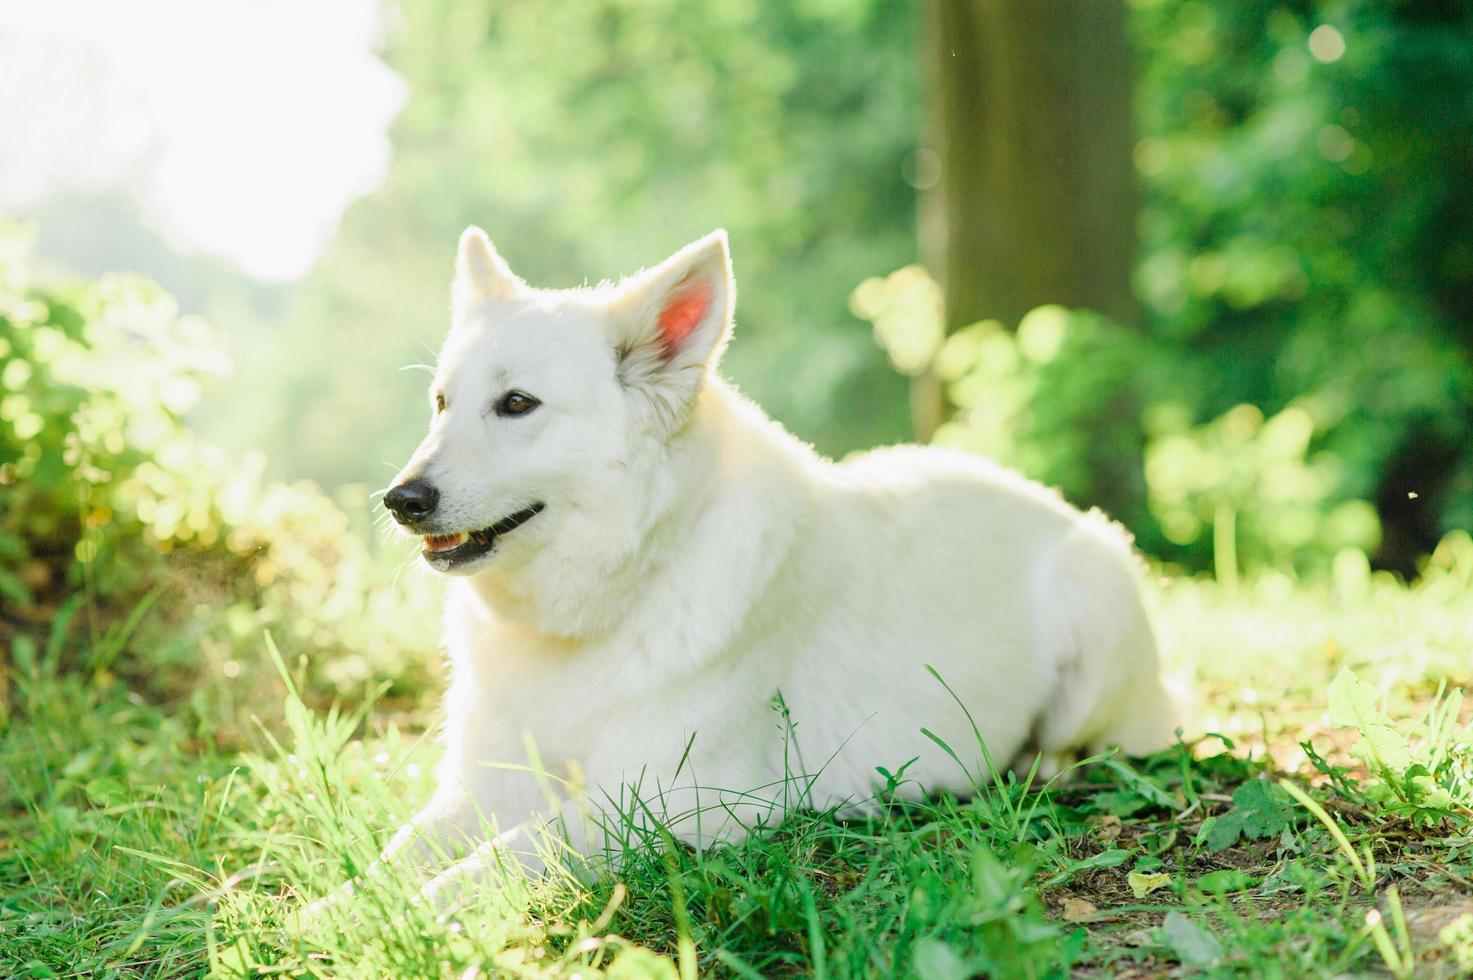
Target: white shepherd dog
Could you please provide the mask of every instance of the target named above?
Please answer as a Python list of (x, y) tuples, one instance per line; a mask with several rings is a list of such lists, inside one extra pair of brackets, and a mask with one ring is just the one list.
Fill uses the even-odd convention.
[(506, 856), (538, 868), (534, 829), (557, 821), (575, 848), (590, 855), (618, 846), (587, 813), (633, 808), (635, 794), (675, 836), (698, 847), (779, 818), (785, 806), (861, 809), (885, 782), (878, 769), (901, 773), (899, 796), (970, 790), (997, 765), (1051, 762), (1110, 746), (1141, 754), (1169, 743), (1174, 725), (1127, 535), (1100, 514), (1075, 511), (1054, 492), (987, 461), (939, 448), (900, 447), (864, 454), (840, 465), (820, 457), (717, 376), (716, 367), (732, 328), (734, 288), (725, 233), (716, 231), (619, 284), (572, 290), (534, 289), (511, 272), (480, 228), (468, 228), (460, 239), (452, 323), (430, 393), (434, 414), (429, 433), (384, 499), (398, 522), (423, 539), (425, 563), (452, 580), (444, 620), (453, 677), (447, 700), (446, 754), (433, 801), (388, 846), (384, 860), (458, 860), (425, 888), (440, 903)]

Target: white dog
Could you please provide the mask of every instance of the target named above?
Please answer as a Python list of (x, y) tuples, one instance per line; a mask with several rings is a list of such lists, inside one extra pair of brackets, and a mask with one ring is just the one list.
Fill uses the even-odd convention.
[(1051, 491), (987, 461), (937, 448), (889, 448), (836, 464), (818, 456), (715, 374), (732, 326), (734, 288), (725, 233), (717, 231), (620, 284), (562, 291), (532, 288), (512, 273), (477, 227), (460, 238), (452, 325), (430, 394), (434, 415), (429, 434), (385, 498), (396, 519), (424, 541), (424, 561), (451, 577), (445, 632), (454, 674), (447, 701), (446, 753), (435, 798), (387, 847), (385, 860), (477, 849), (427, 886), (438, 897), (504, 853), (538, 866), (523, 830), (560, 818), (575, 848), (591, 854), (615, 844), (579, 808), (647, 812), (693, 845), (731, 838), (793, 806), (850, 810), (873, 800), (886, 769), (899, 796), (970, 790), (996, 766), (1115, 746), (1137, 754), (1167, 745), (1174, 727), (1127, 535), (1098, 513), (1078, 513)]

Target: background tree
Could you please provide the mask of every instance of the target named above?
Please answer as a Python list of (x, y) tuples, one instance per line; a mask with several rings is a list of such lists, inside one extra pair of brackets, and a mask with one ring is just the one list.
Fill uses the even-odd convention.
[(1132, 154), (1131, 58), (1123, 3), (1107, 0), (927, 0), (924, 39), (928, 77), (927, 144), (936, 157), (936, 180), (922, 196), (921, 255), (946, 291), (947, 323), (953, 328), (991, 317), (1013, 325), (1029, 310), (1050, 303), (1089, 308), (1123, 321), (1133, 320), (1136, 307), (1130, 281), (1136, 255), (1134, 225), (1137, 202)]
[[(926, 0), (923, 45), (927, 79), (926, 152), (935, 180), (921, 195), (920, 248), (922, 259), (944, 288), (947, 332), (990, 317), (1013, 328), (1028, 311), (1047, 304), (1091, 308), (1128, 324), (1138, 319), (1130, 278), (1136, 258), (1134, 219), (1138, 202), (1132, 156), (1131, 58), (1124, 5), (1114, 0)], [(1116, 438), (1092, 442), (1089, 484), (1074, 489), (1086, 499), (1121, 515), (1138, 508), (1143, 489), (1140, 476), (1141, 440), (1130, 433), (1139, 426), (1111, 424), (1138, 419), (1137, 395), (1124, 383), (1096, 411), (1092, 427), (1109, 427)], [(928, 371), (914, 377), (911, 402), (917, 434), (928, 439), (948, 414), (936, 373)]]

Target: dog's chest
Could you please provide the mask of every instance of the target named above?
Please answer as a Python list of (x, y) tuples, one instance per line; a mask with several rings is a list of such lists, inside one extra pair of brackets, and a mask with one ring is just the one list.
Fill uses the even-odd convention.
[[(626, 642), (563, 648), (524, 640), (514, 633), (493, 630), (477, 637), (462, 637), (459, 641), (467, 648), (456, 653), (451, 698), (464, 713), (468, 731), (485, 750), (514, 750), (520, 756), (529, 738), (535, 740), (538, 752), (571, 758), (590, 756), (593, 749), (609, 740), (634, 739), (651, 722), (649, 700), (678, 694), (681, 685), (668, 677), (651, 676), (640, 653)], [(630, 727), (627, 722), (642, 715), (647, 725)]]
[(526, 645), (515, 635), (500, 636), (493, 630), (473, 649), (456, 650), (456, 671), (450, 695), (449, 736), (453, 752), (465, 762), (466, 778), (487, 795), (522, 795), (521, 779), (510, 770), (487, 767), (487, 762), (531, 765), (591, 790), (608, 791), (635, 784), (670, 786), (677, 777), (722, 785), (760, 785), (781, 749), (781, 724), (771, 712), (772, 673), (742, 669), (727, 656), (706, 658), (650, 646), (644, 637), (625, 634), (607, 644), (560, 651)]

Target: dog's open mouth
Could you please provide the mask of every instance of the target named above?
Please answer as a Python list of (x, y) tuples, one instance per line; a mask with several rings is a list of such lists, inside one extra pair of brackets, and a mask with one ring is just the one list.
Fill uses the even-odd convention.
[(475, 531), (441, 535), (423, 535), (424, 557), (439, 564), (455, 564), (489, 553), (493, 548), (498, 537), (511, 532), (529, 521), (544, 509), (544, 504), (538, 502), (505, 518), (490, 527)]

